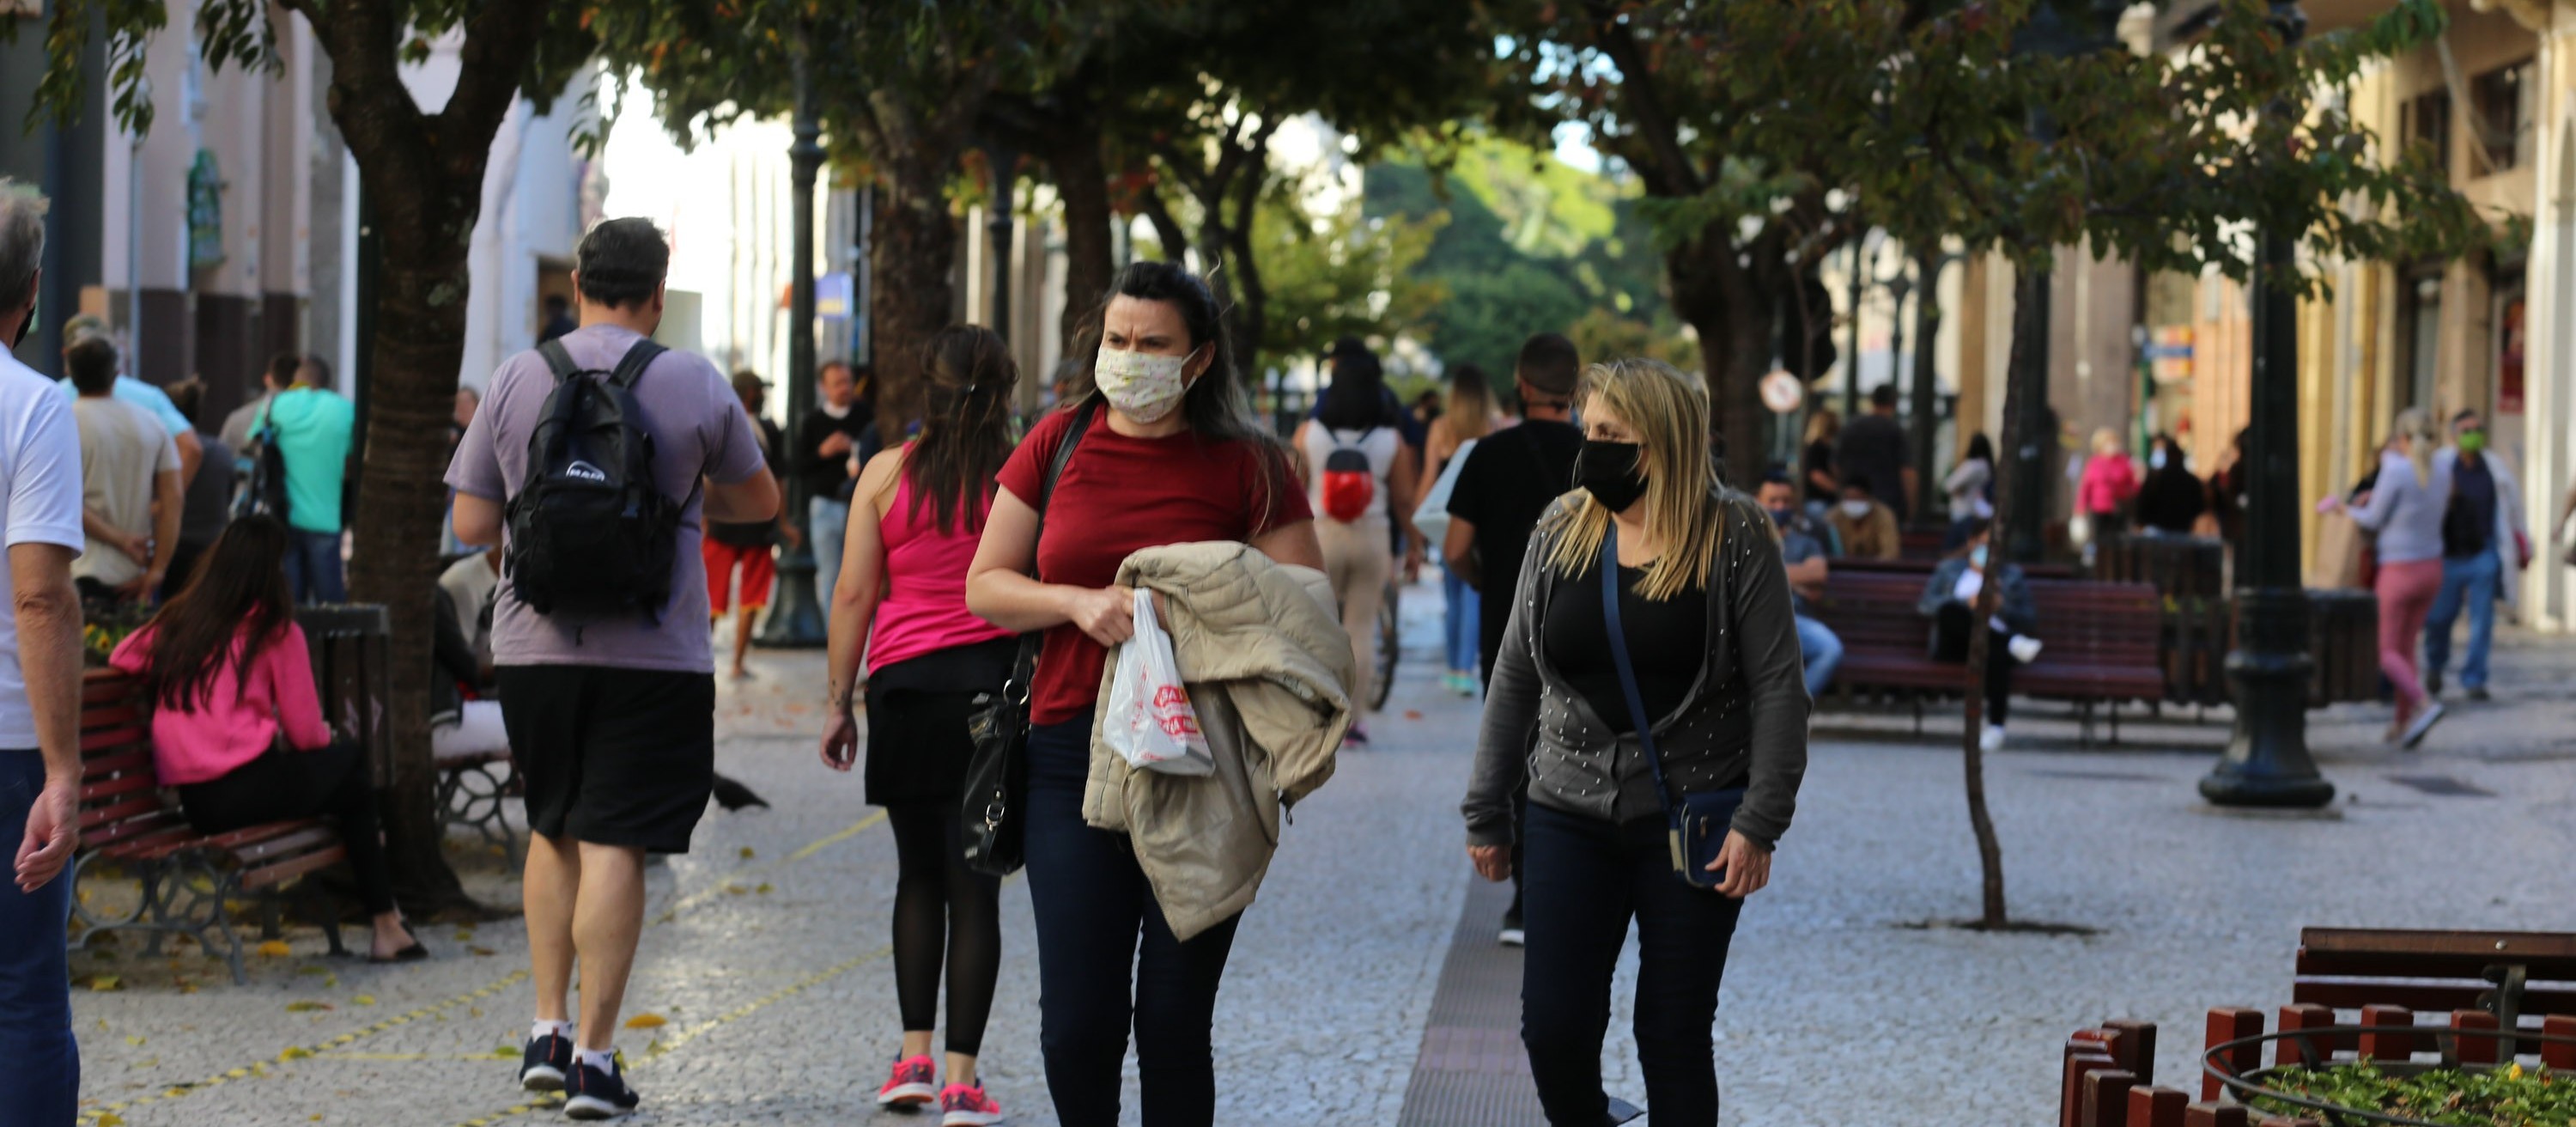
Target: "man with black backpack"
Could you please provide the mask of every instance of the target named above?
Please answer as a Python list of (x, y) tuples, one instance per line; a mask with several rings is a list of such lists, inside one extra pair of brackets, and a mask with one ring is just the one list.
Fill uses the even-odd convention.
[[(757, 522), (776, 517), (779, 491), (751, 425), (723, 374), (702, 356), (665, 351), (649, 339), (662, 318), (669, 245), (650, 221), (628, 217), (599, 223), (575, 251), (580, 328), (501, 364), (445, 478), (456, 491), (454, 527), (463, 542), (504, 545), (504, 573), (496, 596), (491, 642), (515, 772), (524, 780), (531, 833), (523, 891), (537, 1007), (519, 1078), (525, 1088), (563, 1091), (572, 1118), (613, 1118), (638, 1106), (611, 1048), (643, 918), (645, 853), (684, 853), (713, 786), (714, 668), (700, 530), (704, 521)], [(578, 1024), (566, 1006), (576, 957), (583, 976)]]

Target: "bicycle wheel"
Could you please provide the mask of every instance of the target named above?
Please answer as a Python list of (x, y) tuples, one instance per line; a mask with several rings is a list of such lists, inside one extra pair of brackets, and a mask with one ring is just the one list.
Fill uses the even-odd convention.
[(1386, 587), (1377, 618), (1378, 638), (1377, 662), (1369, 707), (1371, 711), (1383, 711), (1390, 695), (1392, 682), (1399, 657), (1400, 639), (1399, 586), (1391, 581)]

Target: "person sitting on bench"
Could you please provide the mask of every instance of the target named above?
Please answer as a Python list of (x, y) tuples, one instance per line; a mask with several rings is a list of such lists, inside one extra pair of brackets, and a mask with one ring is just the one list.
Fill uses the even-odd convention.
[(1990, 574), (1997, 583), (1998, 608), (1991, 622), (1994, 632), (1988, 651), (1985, 720), (1979, 745), (1990, 753), (2003, 747), (2008, 719), (2012, 670), (2035, 660), (2041, 649), (2035, 601), (2022, 570), (2009, 562), (1990, 561), (1991, 523), (1975, 526), (1962, 548), (1942, 560), (1929, 579), (1918, 605), (1920, 613), (1934, 620), (1931, 655), (1935, 661), (1965, 662), (1968, 657), (1976, 603)]
[(393, 896), (391, 870), (380, 835), (368, 763), (359, 746), (335, 740), (322, 713), (304, 634), (295, 621), (285, 565), (289, 541), (286, 526), (268, 515), (237, 519), (210, 546), (180, 593), (113, 651), (111, 666), (141, 678), (154, 703), (152, 730), (155, 765), (161, 782), (178, 790), (182, 814), (199, 833), (213, 835), (270, 823), (323, 816), (334, 817), (373, 923), (373, 962), (404, 962), (427, 958), (427, 952), (405, 927)]

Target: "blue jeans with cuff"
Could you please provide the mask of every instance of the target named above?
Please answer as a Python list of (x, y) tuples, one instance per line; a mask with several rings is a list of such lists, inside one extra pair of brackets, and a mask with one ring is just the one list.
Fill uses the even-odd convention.
[[(79, 1058), (73, 1033), (68, 978), (66, 932), (72, 897), (69, 868), (31, 895), (19, 891), (13, 871), (0, 871), (0, 1127), (68, 1127), (75, 1122), (79, 1090)], [(13, 861), (45, 776), (42, 754), (34, 750), (0, 750), (0, 850)]]
[(1828, 626), (1820, 621), (1803, 615), (1795, 615), (1794, 622), (1803, 657), (1805, 686), (1811, 698), (1818, 696), (1829, 686), (1844, 656), (1844, 645)]
[(2466, 689), (2482, 689), (2487, 683), (2502, 565), (2499, 555), (2492, 547), (2473, 557), (2443, 560), (2441, 584), (2427, 622), (2424, 638), (2424, 671), (2430, 676), (2441, 676), (2449, 664), (2453, 629), (2465, 605), (2470, 623), (2467, 648), (2462, 660), (2460, 683)]

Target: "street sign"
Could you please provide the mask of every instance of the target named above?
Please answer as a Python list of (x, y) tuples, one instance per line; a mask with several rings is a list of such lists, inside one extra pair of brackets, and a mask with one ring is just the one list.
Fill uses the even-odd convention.
[(1759, 387), (1761, 398), (1768, 409), (1777, 414), (1789, 414), (1797, 411), (1803, 401), (1805, 390), (1803, 382), (1784, 369), (1773, 371), (1761, 379)]
[(845, 272), (834, 272), (821, 275), (816, 280), (816, 316), (826, 320), (845, 320), (851, 315), (854, 289), (852, 274)]

